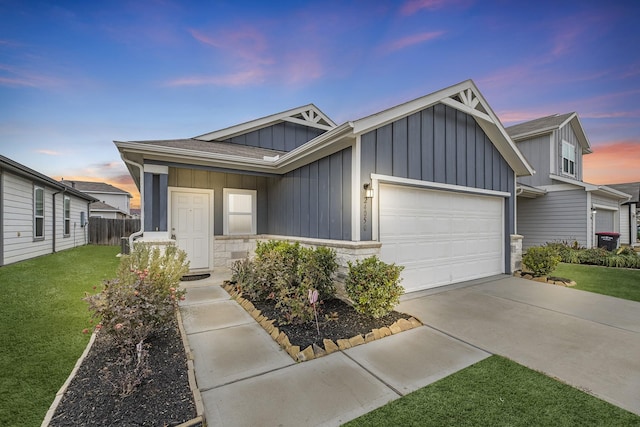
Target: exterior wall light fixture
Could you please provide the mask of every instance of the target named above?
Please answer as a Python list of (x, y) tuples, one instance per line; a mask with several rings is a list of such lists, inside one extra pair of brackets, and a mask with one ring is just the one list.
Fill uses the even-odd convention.
[(374, 191), (370, 183), (365, 183), (363, 187), (365, 191), (365, 199), (372, 199), (374, 196)]

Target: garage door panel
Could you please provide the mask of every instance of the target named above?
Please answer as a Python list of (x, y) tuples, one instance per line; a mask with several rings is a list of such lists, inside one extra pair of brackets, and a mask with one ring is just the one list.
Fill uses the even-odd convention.
[(389, 185), (380, 185), (379, 233), (382, 244), (381, 257), (385, 262), (394, 262), (405, 267), (402, 274), (404, 286), (408, 292), (498, 274), (504, 272), (503, 239), (503, 198)]

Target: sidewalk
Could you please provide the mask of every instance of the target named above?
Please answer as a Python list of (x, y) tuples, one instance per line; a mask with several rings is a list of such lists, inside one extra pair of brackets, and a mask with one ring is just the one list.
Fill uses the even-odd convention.
[(232, 426), (278, 425), (285, 426), (337, 426), (481, 360), (490, 354), (424, 326), (344, 351), (334, 353), (308, 362), (296, 363), (220, 286), (230, 275), (229, 271), (215, 272), (209, 279), (181, 283), (189, 291), (180, 308), (184, 326), (193, 355), (197, 382), (203, 398), (206, 420), (209, 425)]

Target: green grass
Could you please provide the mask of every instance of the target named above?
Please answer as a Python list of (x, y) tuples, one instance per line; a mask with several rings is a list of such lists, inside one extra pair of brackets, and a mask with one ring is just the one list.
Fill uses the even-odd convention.
[(90, 312), (82, 298), (86, 292), (94, 293), (93, 286), (99, 286), (103, 279), (113, 278), (119, 262), (115, 255), (119, 252), (119, 248), (110, 246), (84, 246), (6, 266), (0, 267), (0, 397), (0, 426), (39, 426), (43, 419), (58, 390), (67, 378), (88, 342), (89, 336), (82, 333), (83, 328), (89, 327)]
[(571, 279), (577, 282), (575, 288), (587, 291), (640, 302), (640, 269), (627, 269), (586, 265), (560, 263), (556, 269), (551, 275)]
[(346, 424), (350, 427), (364, 426), (526, 426), (640, 426), (640, 417), (548, 377), (499, 356), (493, 356), (461, 371), (403, 397)]

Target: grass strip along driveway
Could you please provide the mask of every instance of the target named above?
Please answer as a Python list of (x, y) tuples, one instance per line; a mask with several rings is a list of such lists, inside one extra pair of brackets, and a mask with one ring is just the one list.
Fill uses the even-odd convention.
[(461, 371), (381, 407), (346, 424), (347, 427), (368, 426), (612, 426), (640, 426), (640, 417), (553, 379), (499, 356), (492, 356)]
[(640, 270), (576, 264), (560, 263), (550, 275), (571, 279), (577, 282), (575, 289), (587, 291), (640, 302)]
[(0, 426), (39, 426), (43, 419), (58, 390), (69, 375), (74, 365), (88, 343), (89, 335), (81, 333), (83, 329), (89, 327), (90, 314), (83, 299), (85, 292), (95, 293), (94, 286), (99, 286), (103, 280), (114, 277), (119, 261), (116, 256), (120, 247), (104, 246), (84, 246), (5, 266), (0, 268), (0, 369)]

